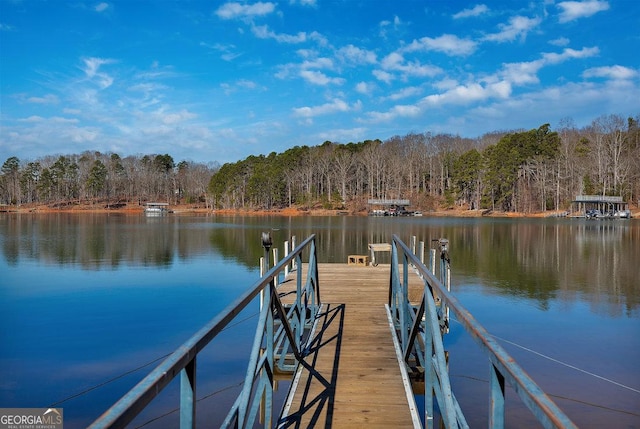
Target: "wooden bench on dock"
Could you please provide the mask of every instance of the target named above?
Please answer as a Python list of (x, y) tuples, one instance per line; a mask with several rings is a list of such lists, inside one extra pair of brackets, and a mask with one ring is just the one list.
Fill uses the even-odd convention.
[(371, 256), (371, 265), (377, 267), (378, 263), (376, 259), (376, 252), (391, 252), (391, 245), (388, 243), (369, 243), (368, 247), (369, 247), (370, 252)]
[(368, 265), (368, 256), (366, 255), (349, 255), (348, 258), (347, 265), (366, 266)]

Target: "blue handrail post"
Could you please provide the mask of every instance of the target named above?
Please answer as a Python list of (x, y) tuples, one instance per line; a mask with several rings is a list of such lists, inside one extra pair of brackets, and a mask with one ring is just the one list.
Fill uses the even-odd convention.
[(401, 297), (401, 321), (402, 339), (403, 353), (408, 346), (408, 337), (410, 322), (409, 324), (410, 311), (412, 311), (408, 296), (408, 259), (406, 253), (403, 256), (403, 278), (400, 285)]
[[(266, 363), (262, 367), (260, 371), (260, 378), (264, 385), (264, 389), (261, 400), (262, 411), (261, 414), (261, 423), (263, 423), (263, 427), (272, 427), (272, 408), (274, 381), (272, 376), (274, 368), (274, 349), (275, 345), (274, 336), (274, 318), (271, 304), (268, 311), (265, 329), (265, 341)], [(275, 278), (269, 283), (268, 292), (272, 298), (277, 293), (275, 285)]]
[(196, 356), (181, 370), (180, 380), (180, 429), (191, 429), (195, 428), (196, 402)]
[(294, 316), (297, 320), (293, 326), (295, 339), (296, 340), (295, 345), (297, 349), (300, 349), (302, 333), (306, 324), (306, 310), (303, 304), (303, 290), (301, 280), (301, 276), (297, 276), (296, 289), (296, 299), (295, 304), (296, 310)]
[(310, 275), (307, 283), (310, 287), (312, 284), (313, 288), (307, 291), (314, 297), (318, 300), (313, 304), (317, 304), (321, 301), (320, 297), (319, 280), (317, 264), (317, 252), (315, 240), (310, 243), (309, 267)]
[[(264, 301), (261, 309), (247, 372), (242, 390), (224, 421), (221, 427), (253, 427), (258, 415), (268, 427), (273, 425), (274, 361), (277, 353), (281, 351), (281, 358), (291, 351), (297, 363), (303, 362), (304, 354), (300, 349), (305, 326), (302, 321), (311, 326), (321, 307), (315, 240), (315, 235), (311, 235), (297, 247), (292, 236), (293, 250), (264, 274), (246, 291), (211, 320), (163, 361), (142, 380), (91, 424), (90, 429), (124, 428), (176, 377), (180, 374), (180, 423), (182, 428), (195, 428), (196, 406), (196, 356), (255, 299), (263, 292)], [(292, 307), (288, 313), (281, 302), (276, 287), (277, 278), (289, 264), (294, 264), (294, 269), (299, 270), (297, 278), (301, 283), (302, 253), (311, 250), (307, 285), (298, 284), (297, 291), (302, 291), (302, 296), (297, 298), (302, 303), (302, 307)], [(270, 235), (265, 232), (263, 244), (271, 244)], [(301, 309), (302, 316), (293, 314)], [(276, 312), (279, 320), (275, 320)]]
[[(400, 276), (398, 266), (399, 265), (398, 258), (398, 249), (394, 240), (391, 246), (391, 269), (389, 283), (389, 307), (394, 320), (395, 328), (402, 330), (401, 324), (403, 319), (402, 315), (403, 313), (403, 307), (404, 303), (400, 302), (401, 288), (400, 281)], [(400, 345), (404, 351), (405, 343), (401, 342)], [(401, 333), (400, 340), (403, 338)]]
[[(434, 429), (434, 402), (433, 395), (435, 387), (435, 378), (436, 376), (431, 357), (433, 352), (433, 338), (430, 330), (425, 328), (423, 332), (424, 349), (423, 353), (425, 386), (424, 398), (425, 406), (425, 425), (427, 429)], [(423, 295), (423, 303), (425, 311), (425, 321), (426, 319), (426, 313), (430, 303), (428, 301), (432, 299), (431, 294), (425, 293)], [(425, 281), (425, 292), (428, 287)]]
[[(444, 428), (469, 428), (458, 402), (453, 394), (449, 380), (447, 360), (442, 339), (443, 333), (448, 331), (448, 315), (450, 309), (464, 329), (488, 356), (491, 364), (489, 428), (503, 429), (505, 420), (505, 386), (508, 382), (524, 404), (545, 428), (572, 429), (576, 427), (571, 421), (551, 400), (513, 359), (458, 301), (450, 292), (450, 270), (447, 239), (432, 240), (440, 244), (440, 277), (435, 276), (435, 249), (431, 249), (430, 270), (425, 266), (406, 244), (393, 235), (389, 306), (395, 328), (402, 330), (402, 309), (405, 304), (400, 302), (400, 296), (405, 292), (400, 290), (399, 269), (397, 252), (401, 251), (424, 283), (424, 293), (420, 307), (424, 307), (424, 320), (422, 321), (423, 309), (414, 310), (409, 304), (412, 318), (415, 315), (410, 342), (406, 347), (403, 343), (404, 359), (407, 364), (411, 355), (418, 355), (423, 362), (425, 385), (425, 427), (434, 428), (434, 406), (437, 401)], [(418, 321), (422, 322), (424, 349), (415, 340), (413, 332)], [(397, 332), (398, 337), (404, 339), (402, 332)], [(436, 307), (436, 298), (439, 303)]]
[(496, 365), (491, 364), (490, 377), (490, 387), (491, 393), (490, 402), (489, 423), (489, 427), (493, 429), (504, 429), (505, 405), (505, 378), (495, 366)]

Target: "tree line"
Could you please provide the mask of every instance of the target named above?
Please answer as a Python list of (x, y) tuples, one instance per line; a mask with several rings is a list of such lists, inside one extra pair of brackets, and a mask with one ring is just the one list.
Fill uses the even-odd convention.
[(546, 123), (535, 129), (493, 132), (474, 139), (447, 134), (417, 133), (346, 144), (327, 141), (318, 146), (295, 146), (281, 153), (255, 156), (222, 165), (182, 161), (176, 164), (169, 154), (142, 155), (122, 157), (114, 153), (86, 152), (76, 155), (47, 156), (34, 161), (22, 162), (16, 157), (7, 158), (0, 170), (0, 203), (16, 205), (32, 203), (55, 205), (101, 201), (107, 203), (157, 201), (206, 204), (212, 208), (235, 209), (273, 209), (289, 207), (366, 210), (368, 199), (409, 199), (413, 207), (425, 210), (457, 207), (526, 212), (567, 209), (575, 196), (581, 194), (620, 195), (627, 201), (636, 202), (640, 196), (640, 115), (626, 118), (619, 115), (600, 116), (583, 128), (577, 128), (570, 119), (563, 120), (555, 131)]
[(103, 202), (107, 205), (130, 202), (161, 201), (175, 203), (205, 203), (208, 183), (217, 166), (185, 161), (176, 163), (170, 155), (166, 154), (121, 157), (115, 153), (85, 152), (78, 155), (47, 156), (34, 161), (22, 162), (17, 156), (9, 157), (0, 168), (0, 203), (14, 205), (37, 203), (56, 205)]
[(471, 209), (529, 212), (568, 209), (572, 200), (580, 194), (621, 195), (626, 201), (637, 201), (640, 194), (640, 116), (625, 118), (619, 115), (606, 115), (593, 120), (589, 126), (577, 128), (569, 118), (562, 121), (558, 130), (552, 130), (549, 124), (542, 124), (538, 129), (488, 133), (474, 140), (448, 134), (414, 133), (393, 137), (385, 141), (375, 140), (344, 144), (327, 141), (317, 147), (296, 146), (281, 153), (248, 157), (238, 162), (224, 164), (211, 178), (208, 189), (214, 207), (230, 209), (267, 209), (291, 207), (365, 210), (368, 199), (409, 199), (414, 207), (424, 209), (463, 207)]

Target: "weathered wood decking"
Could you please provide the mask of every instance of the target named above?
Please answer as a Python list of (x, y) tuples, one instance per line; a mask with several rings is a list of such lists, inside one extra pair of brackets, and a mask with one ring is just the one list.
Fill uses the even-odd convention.
[(318, 323), (312, 344), (311, 354), (305, 358), (306, 365), (298, 380), (293, 400), (287, 412), (286, 427), (323, 427), (327, 428), (356, 427), (379, 428), (400, 427), (404, 428), (413, 427), (415, 419), (412, 415), (385, 308), (388, 298), (390, 266), (366, 267), (345, 264), (318, 264), (321, 301), (324, 305), (324, 311)]

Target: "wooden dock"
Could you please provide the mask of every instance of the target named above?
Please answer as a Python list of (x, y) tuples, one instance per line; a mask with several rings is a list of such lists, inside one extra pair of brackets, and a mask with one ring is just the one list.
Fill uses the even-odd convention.
[[(416, 426), (417, 413), (412, 411), (413, 403), (407, 399), (412, 395), (406, 375), (402, 373), (385, 307), (388, 300), (390, 265), (368, 266), (340, 264), (318, 264), (320, 295), (324, 307), (313, 337), (310, 353), (305, 359), (306, 364), (294, 381), (295, 394), (291, 396), (285, 411), (286, 419), (281, 427), (320, 427), (329, 428), (356, 427), (379, 428), (397, 427), (408, 428)], [(421, 298), (418, 290), (416, 299)], [(286, 283), (280, 286), (286, 288)]]

